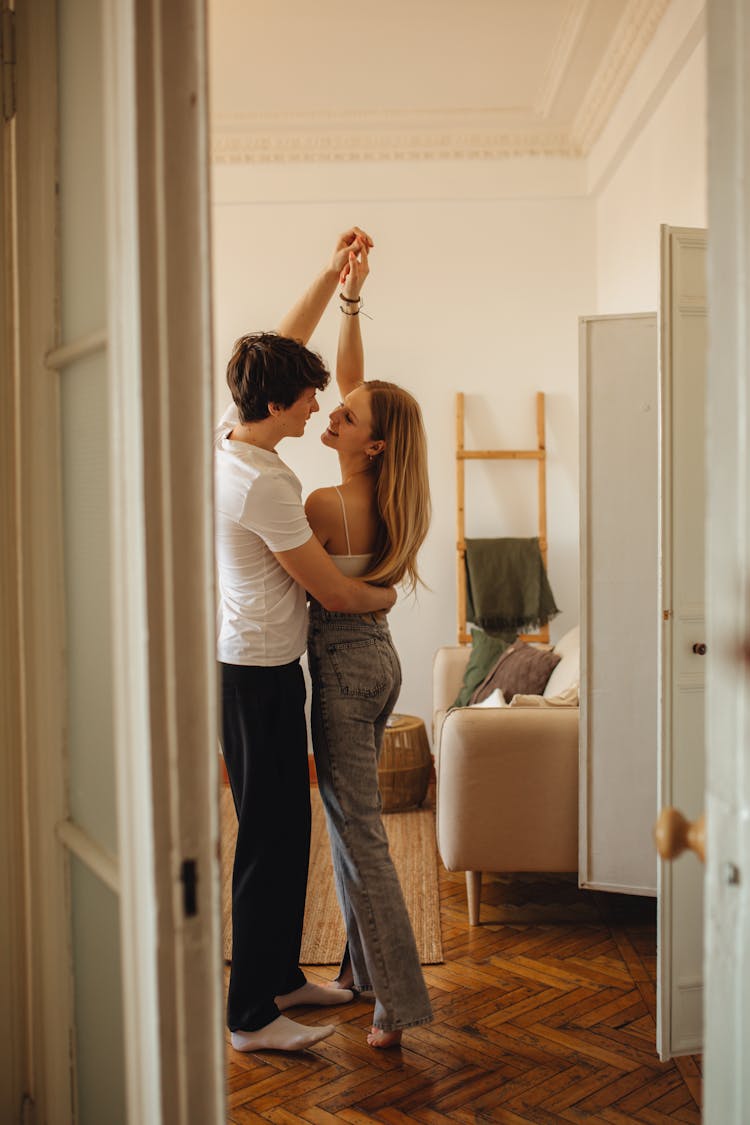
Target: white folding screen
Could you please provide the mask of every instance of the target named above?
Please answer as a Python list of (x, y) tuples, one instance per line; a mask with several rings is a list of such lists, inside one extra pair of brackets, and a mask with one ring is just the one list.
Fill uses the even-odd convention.
[(585, 318), (579, 320), (580, 348), (581, 664), (579, 883), (586, 888), (647, 895), (655, 895), (657, 866), (651, 831), (656, 814), (658, 743), (658, 669), (659, 481), (658, 354), (656, 313)]

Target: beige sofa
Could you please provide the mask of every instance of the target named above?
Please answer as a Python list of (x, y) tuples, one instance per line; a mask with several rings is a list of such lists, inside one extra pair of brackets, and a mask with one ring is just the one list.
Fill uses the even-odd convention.
[(437, 781), (437, 836), (439, 852), (448, 871), (466, 871), (469, 920), (473, 926), (479, 922), (482, 872), (573, 872), (578, 870), (578, 707), (569, 703), (576, 700), (579, 674), (578, 629), (567, 633), (555, 648), (563, 658), (553, 672), (543, 697), (516, 697), (511, 706), (450, 708), (460, 689), (471, 646), (448, 646), (437, 651), (433, 671), (433, 728)]

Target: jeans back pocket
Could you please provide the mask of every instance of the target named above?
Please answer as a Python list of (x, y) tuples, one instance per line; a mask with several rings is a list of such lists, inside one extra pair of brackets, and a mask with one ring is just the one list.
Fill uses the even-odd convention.
[(378, 640), (373, 637), (354, 639), (327, 645), (327, 651), (343, 697), (372, 698), (381, 695), (389, 685), (390, 670), (388, 663), (384, 660)]

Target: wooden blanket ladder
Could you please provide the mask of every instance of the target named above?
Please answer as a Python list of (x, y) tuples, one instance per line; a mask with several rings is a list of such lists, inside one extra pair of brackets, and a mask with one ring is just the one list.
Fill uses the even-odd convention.
[[(465, 462), (473, 460), (507, 460), (536, 462), (538, 477), (538, 534), (541, 553), (545, 568), (547, 567), (546, 496), (545, 396), (543, 392), (536, 392), (536, 405), (537, 449), (528, 450), (467, 450), (465, 446), (464, 425), (464, 393), (458, 392), (456, 398), (456, 468), (457, 490), (457, 636), (459, 644), (467, 644), (471, 639), (466, 623), (465, 518)], [(522, 640), (549, 643), (549, 626), (545, 624), (537, 633), (522, 635)]]

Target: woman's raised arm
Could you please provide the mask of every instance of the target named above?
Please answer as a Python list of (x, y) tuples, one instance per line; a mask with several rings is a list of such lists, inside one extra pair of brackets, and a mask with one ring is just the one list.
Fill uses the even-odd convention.
[(361, 290), (369, 271), (368, 256), (368, 247), (363, 244), (358, 255), (350, 250), (345, 274), (342, 270), (342, 283), (340, 293), (340, 322), (336, 366), (336, 379), (342, 398), (364, 381), (364, 352), (360, 326)]

